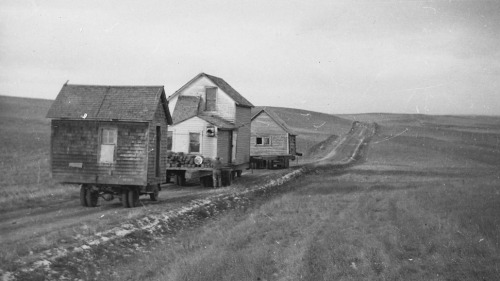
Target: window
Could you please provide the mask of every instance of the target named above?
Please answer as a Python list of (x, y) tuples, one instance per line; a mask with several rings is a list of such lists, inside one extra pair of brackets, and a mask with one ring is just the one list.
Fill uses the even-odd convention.
[(172, 144), (173, 136), (173, 132), (171, 131), (167, 131), (167, 150), (170, 151), (172, 150)]
[(199, 153), (200, 151), (200, 133), (189, 133), (189, 153)]
[(268, 137), (257, 137), (256, 140), (256, 144), (259, 145), (264, 145), (264, 146), (272, 144), (270, 142), (270, 138)]
[(211, 88), (206, 88), (206, 99), (205, 110), (208, 111), (216, 111), (216, 102), (217, 92), (217, 88), (213, 87)]
[(99, 162), (102, 163), (113, 163), (115, 160), (115, 150), (117, 143), (117, 129), (115, 128), (102, 128), (101, 131), (100, 154)]

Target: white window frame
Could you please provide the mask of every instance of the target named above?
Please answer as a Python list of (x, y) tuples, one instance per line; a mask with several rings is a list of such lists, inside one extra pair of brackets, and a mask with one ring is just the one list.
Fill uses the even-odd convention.
[(111, 164), (116, 162), (116, 152), (118, 133), (118, 129), (115, 127), (100, 127), (99, 150), (99, 163)]

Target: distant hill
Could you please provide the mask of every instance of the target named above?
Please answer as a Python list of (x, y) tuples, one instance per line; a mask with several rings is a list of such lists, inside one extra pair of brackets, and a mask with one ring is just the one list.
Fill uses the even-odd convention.
[(46, 119), (45, 116), (53, 101), (49, 100), (0, 96), (0, 172), (2, 175), (0, 178), (0, 186), (17, 185), (42, 182), (49, 179), (48, 161), (49, 157), (50, 129), (50, 120)]

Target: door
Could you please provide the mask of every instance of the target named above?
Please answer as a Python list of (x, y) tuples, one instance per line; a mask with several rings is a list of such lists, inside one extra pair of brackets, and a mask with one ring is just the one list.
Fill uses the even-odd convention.
[(232, 157), (232, 131), (228, 130), (220, 130), (219, 128), (217, 136), (217, 156), (220, 157), (221, 162), (225, 164), (227, 163), (231, 163)]

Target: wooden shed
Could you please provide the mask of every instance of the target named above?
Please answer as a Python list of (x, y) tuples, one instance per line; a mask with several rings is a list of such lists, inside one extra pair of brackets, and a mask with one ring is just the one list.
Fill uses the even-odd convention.
[(115, 86), (71, 85), (65, 84), (47, 114), (47, 118), (51, 118), (51, 167), (52, 177), (61, 182), (82, 184), (82, 205), (95, 206), (98, 196), (118, 194), (123, 196), (122, 201), (126, 207), (134, 207), (137, 202), (136, 197), (142, 194), (150, 194), (153, 201), (158, 194), (159, 184), (166, 181), (167, 128), (172, 122), (163, 86)]
[(172, 140), (170, 150), (174, 152), (200, 156), (211, 159), (218, 157), (224, 165), (240, 172), (249, 167), (250, 153), (251, 113), (252, 104), (231, 86), (221, 78), (206, 74), (201, 72), (168, 98), (170, 109), (173, 119), (173, 125), (169, 127), (169, 136)]
[(254, 112), (251, 123), (251, 137), (250, 148), (252, 163), (255, 168), (285, 168), (289, 166), (289, 160), (294, 160), (297, 154), (296, 147), (296, 135), (276, 113), (264, 107), (265, 108), (257, 108)]

